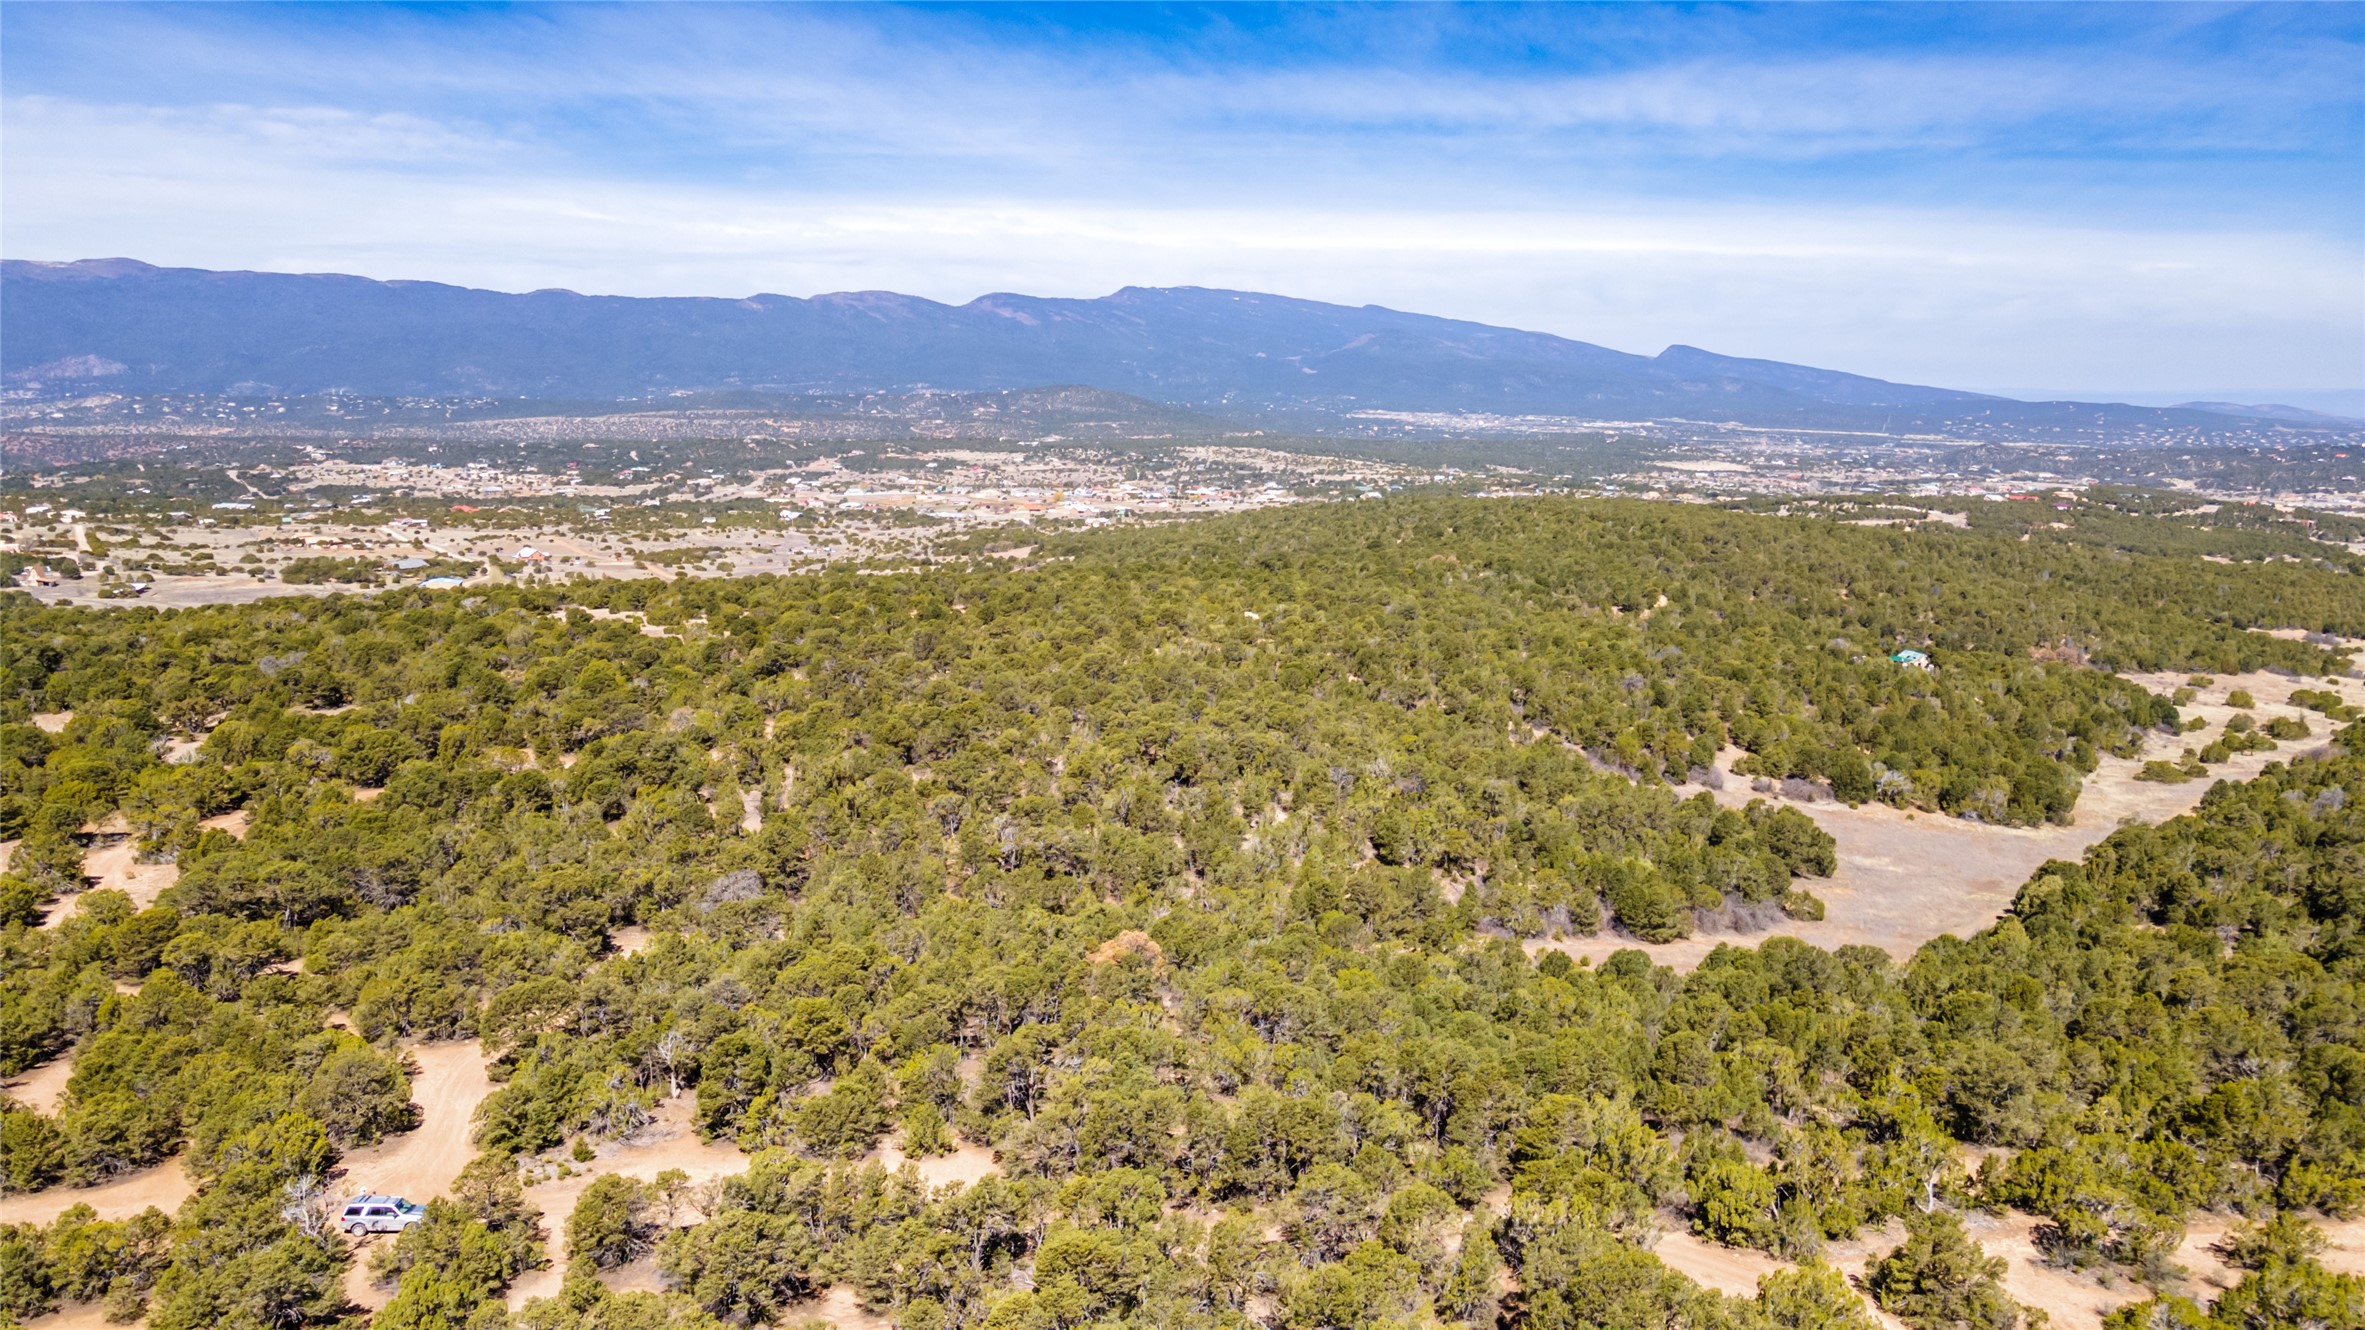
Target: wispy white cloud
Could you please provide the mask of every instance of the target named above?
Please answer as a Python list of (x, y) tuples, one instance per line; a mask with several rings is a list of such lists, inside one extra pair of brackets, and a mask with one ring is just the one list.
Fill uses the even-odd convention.
[(1471, 34), (1460, 10), (1353, 11), (1300, 18), (1280, 40), (1214, 10), (1197, 42), (1154, 37), (1072, 43), (937, 11), (681, 6), (431, 10), (27, 9), (0, 10), (9, 98), (0, 105), (0, 250), (45, 259), (112, 253), (200, 266), (332, 269), (524, 289), (553, 285), (642, 295), (889, 287), (957, 301), (995, 288), (1087, 296), (1129, 283), (1239, 286), (1512, 323), (1648, 352), (1671, 340), (1945, 384), (2345, 382), (2365, 360), (2365, 244), (2356, 34), (2280, 19), (2237, 41), (2183, 42), (2215, 19), (2178, 10), (2142, 41), (1811, 42), (1769, 51), (1733, 35), (1766, 17), (1716, 12), (1687, 24), (1647, 8), (1587, 11), (1602, 43), (1647, 37), (1648, 57), (1532, 61), (1447, 58), (1446, 46), (1568, 39), (1552, 10), (1485, 11), (1501, 32)]
[[(609, 293), (718, 295), (889, 287), (957, 302), (994, 289), (1088, 297), (1129, 283), (1231, 286), (1398, 307), (1535, 328), (1647, 352), (1674, 341), (1972, 387), (2057, 380), (2068, 344), (2088, 381), (2167, 386), (2205, 360), (2217, 382), (2332, 382), (2362, 354), (2352, 293), (2365, 281), (2365, 260), (2316, 238), (2292, 232), (2098, 228), (2004, 220), (1958, 211), (1736, 203), (1707, 207), (1622, 200), (1580, 209), (1474, 209), (1428, 199), (1382, 208), (1244, 202), (1226, 206), (1127, 206), (994, 195), (887, 202), (783, 189), (633, 182), (502, 171), (503, 138), (294, 114), (137, 115), (49, 100), (20, 112), (52, 130), (7, 156), (7, 194), (48, 200), (41, 210), (7, 212), (0, 243), (12, 256), (66, 258), (104, 249), (167, 263), (347, 271), (522, 289), (559, 286)], [(418, 156), (444, 147), (493, 166), (461, 174), (417, 171)]]

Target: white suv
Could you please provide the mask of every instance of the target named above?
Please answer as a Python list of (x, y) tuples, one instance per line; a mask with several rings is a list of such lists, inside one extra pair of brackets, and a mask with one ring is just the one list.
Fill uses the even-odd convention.
[(358, 1237), (370, 1233), (396, 1233), (422, 1222), (425, 1218), (423, 1207), (397, 1197), (371, 1194), (353, 1198), (342, 1210), (339, 1223), (347, 1234)]

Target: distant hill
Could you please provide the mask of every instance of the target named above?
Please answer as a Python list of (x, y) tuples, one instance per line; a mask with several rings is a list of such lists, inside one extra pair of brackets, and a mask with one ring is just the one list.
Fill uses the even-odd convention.
[(2276, 403), (2246, 404), (2212, 401), (2195, 401), (2176, 404), (2176, 409), (2258, 419), (2338, 426), (2353, 426), (2364, 423), (2352, 418)]
[(0, 374), (15, 389), (307, 394), (325, 392), (607, 400), (680, 391), (846, 392), (928, 387), (969, 390), (1081, 384), (1217, 413), (1400, 411), (1567, 415), (1598, 419), (1672, 418), (1905, 431), (1966, 419), (1990, 426), (2224, 426), (2214, 412), (2018, 401), (1675, 346), (1645, 357), (1559, 337), (1389, 310), (1201, 288), (1131, 288), (1089, 301), (994, 294), (957, 306), (886, 292), (735, 299), (602, 297), (550, 290), (518, 294), (361, 277), (172, 269), (112, 258), (71, 263), (0, 262)]

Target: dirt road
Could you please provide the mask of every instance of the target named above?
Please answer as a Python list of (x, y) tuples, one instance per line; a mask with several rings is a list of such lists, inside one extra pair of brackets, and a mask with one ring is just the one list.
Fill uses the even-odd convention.
[(421, 1125), (373, 1147), (354, 1151), (344, 1156), (342, 1188), (348, 1192), (381, 1192), (420, 1202), (448, 1195), (452, 1183), (475, 1153), (470, 1137), (475, 1111), (492, 1090), (481, 1045), (472, 1041), (415, 1045), (406, 1050), (420, 1068), (412, 1080), (412, 1099), (424, 1110)]
[(175, 1158), (92, 1188), (52, 1187), (36, 1193), (0, 1196), (0, 1223), (48, 1224), (65, 1210), (77, 1204), (88, 1204), (100, 1219), (120, 1221), (131, 1217), (152, 1206), (171, 1216), (193, 1192), (193, 1186), (179, 1159)]

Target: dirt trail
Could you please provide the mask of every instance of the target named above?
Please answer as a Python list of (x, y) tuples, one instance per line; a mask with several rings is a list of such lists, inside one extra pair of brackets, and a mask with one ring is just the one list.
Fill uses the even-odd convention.
[(1756, 1249), (1729, 1247), (1703, 1239), (1687, 1231), (1677, 1230), (1665, 1233), (1651, 1250), (1667, 1265), (1706, 1287), (1737, 1297), (1755, 1296), (1758, 1280), (1765, 1274), (1788, 1268), (1788, 1264)]
[[(1702, 1239), (1686, 1231), (1678, 1230), (1666, 1233), (1652, 1250), (1665, 1264), (1704, 1286), (1734, 1297), (1754, 1298), (1760, 1277), (1792, 1266), (1755, 1249), (1728, 1247)], [(1862, 1268), (1872, 1257), (1857, 1253), (1843, 1254), (1835, 1247), (1831, 1254), (1832, 1263), (1861, 1290)], [(1868, 1294), (1863, 1294), (1866, 1311), (1889, 1330), (1908, 1330), (1900, 1319), (1877, 1308)]]
[(380, 1192), (420, 1202), (448, 1195), (452, 1182), (475, 1153), (469, 1138), (476, 1109), (494, 1088), (487, 1073), (481, 1044), (472, 1041), (416, 1045), (406, 1050), (420, 1068), (412, 1078), (412, 1099), (424, 1110), (421, 1126), (374, 1146), (345, 1155), (340, 1192)]
[[(1689, 971), (1720, 944), (1754, 945), (1770, 936), (1792, 936), (1826, 949), (1859, 944), (1877, 946), (1901, 960), (1941, 933), (1967, 937), (2000, 919), (2023, 883), (2048, 859), (2076, 860), (2126, 821), (2161, 822), (2191, 810), (2216, 780), (2247, 781), (2272, 762), (2288, 760), (2322, 742), (2333, 724), (2288, 703), (2295, 688), (2335, 689), (2351, 702), (2365, 707), (2365, 682), (2343, 679), (2336, 684), (2255, 673), (2217, 678), (2182, 714), (2206, 718), (2209, 729), (2192, 735), (2154, 736), (2134, 760), (2106, 756), (2085, 783), (2070, 827), (2008, 828), (1870, 804), (1852, 809), (1834, 802), (1793, 803), (1835, 838), (1839, 865), (1832, 878), (1802, 883), (1828, 907), (1821, 921), (1786, 921), (1760, 934), (1705, 933), (1670, 943), (1645, 943), (1610, 933), (1525, 943), (1531, 955), (1554, 949), (1598, 963), (1621, 949), (1640, 949), (1658, 963)], [(2309, 739), (2285, 742), (2276, 751), (2244, 754), (2211, 768), (2211, 777), (2175, 785), (2136, 781), (2144, 760), (2173, 758), (2214, 738), (2235, 711), (2222, 701), (2234, 689), (2248, 689), (2258, 704), (2247, 711), (2262, 723), (2278, 714), (2303, 717), (2312, 727)], [(1736, 808), (1762, 796), (1727, 771), (1717, 801)], [(2184, 684), (2185, 675), (2133, 675), (2131, 679), (2162, 694)]]
[(222, 830), (236, 839), (243, 840), (251, 823), (251, 814), (242, 808), (200, 820), (199, 827)]
[(0, 1199), (0, 1222), (46, 1224), (75, 1204), (89, 1204), (102, 1220), (125, 1220), (152, 1206), (170, 1216), (195, 1190), (178, 1157), (91, 1188), (53, 1187), (31, 1194), (12, 1194)]
[(380, 1311), (393, 1299), (395, 1289), (377, 1284), (372, 1280), (369, 1269), (371, 1258), (379, 1244), (393, 1241), (393, 1235), (370, 1235), (365, 1237), (348, 1239), (352, 1252), (352, 1259), (346, 1270), (343, 1285), (347, 1300), (371, 1314)]
[[(479, 1042), (414, 1045), (407, 1050), (420, 1069), (412, 1079), (412, 1100), (424, 1110), (420, 1126), (377, 1145), (345, 1155), (336, 1199), (367, 1192), (386, 1193), (421, 1202), (448, 1195), (453, 1181), (475, 1153), (469, 1140), (475, 1109), (492, 1090)], [(394, 1289), (373, 1283), (367, 1266), (377, 1245), (392, 1241), (392, 1235), (370, 1235), (352, 1239), (354, 1254), (343, 1281), (347, 1299), (370, 1312), (381, 1310), (392, 1298)]]
[[(343, 1175), (334, 1194), (339, 1199), (366, 1192), (391, 1194), (420, 1203), (448, 1195), (453, 1181), (475, 1153), (469, 1138), (476, 1108), (492, 1090), (480, 1042), (421, 1044), (406, 1049), (420, 1069), (412, 1079), (412, 1100), (424, 1111), (420, 1126), (373, 1147), (347, 1153), (342, 1162)], [(354, 1259), (344, 1278), (346, 1296), (357, 1305), (374, 1312), (390, 1301), (394, 1290), (371, 1283), (367, 1267), (374, 1245), (392, 1240), (389, 1234), (354, 1239)]]
[[(557, 1294), (567, 1266), (565, 1226), (579, 1198), (597, 1176), (617, 1174), (648, 1182), (667, 1169), (681, 1169), (695, 1185), (746, 1171), (749, 1158), (730, 1143), (701, 1141), (692, 1123), (695, 1096), (683, 1094), (659, 1104), (655, 1121), (629, 1141), (602, 1146), (595, 1161), (566, 1164), (573, 1176), (553, 1176), (526, 1189), (526, 1200), (542, 1212), (547, 1234), (546, 1253), (551, 1264), (523, 1276), (509, 1291), (508, 1306), (517, 1310), (534, 1298)], [(602, 1277), (615, 1291), (657, 1287), (654, 1265), (643, 1262), (623, 1267)], [(555, 1170), (559, 1155), (556, 1151), (548, 1163)]]
[(54, 1116), (73, 1070), (74, 1060), (70, 1053), (33, 1067), (5, 1081), (5, 1091), (10, 1097), (46, 1116)]

